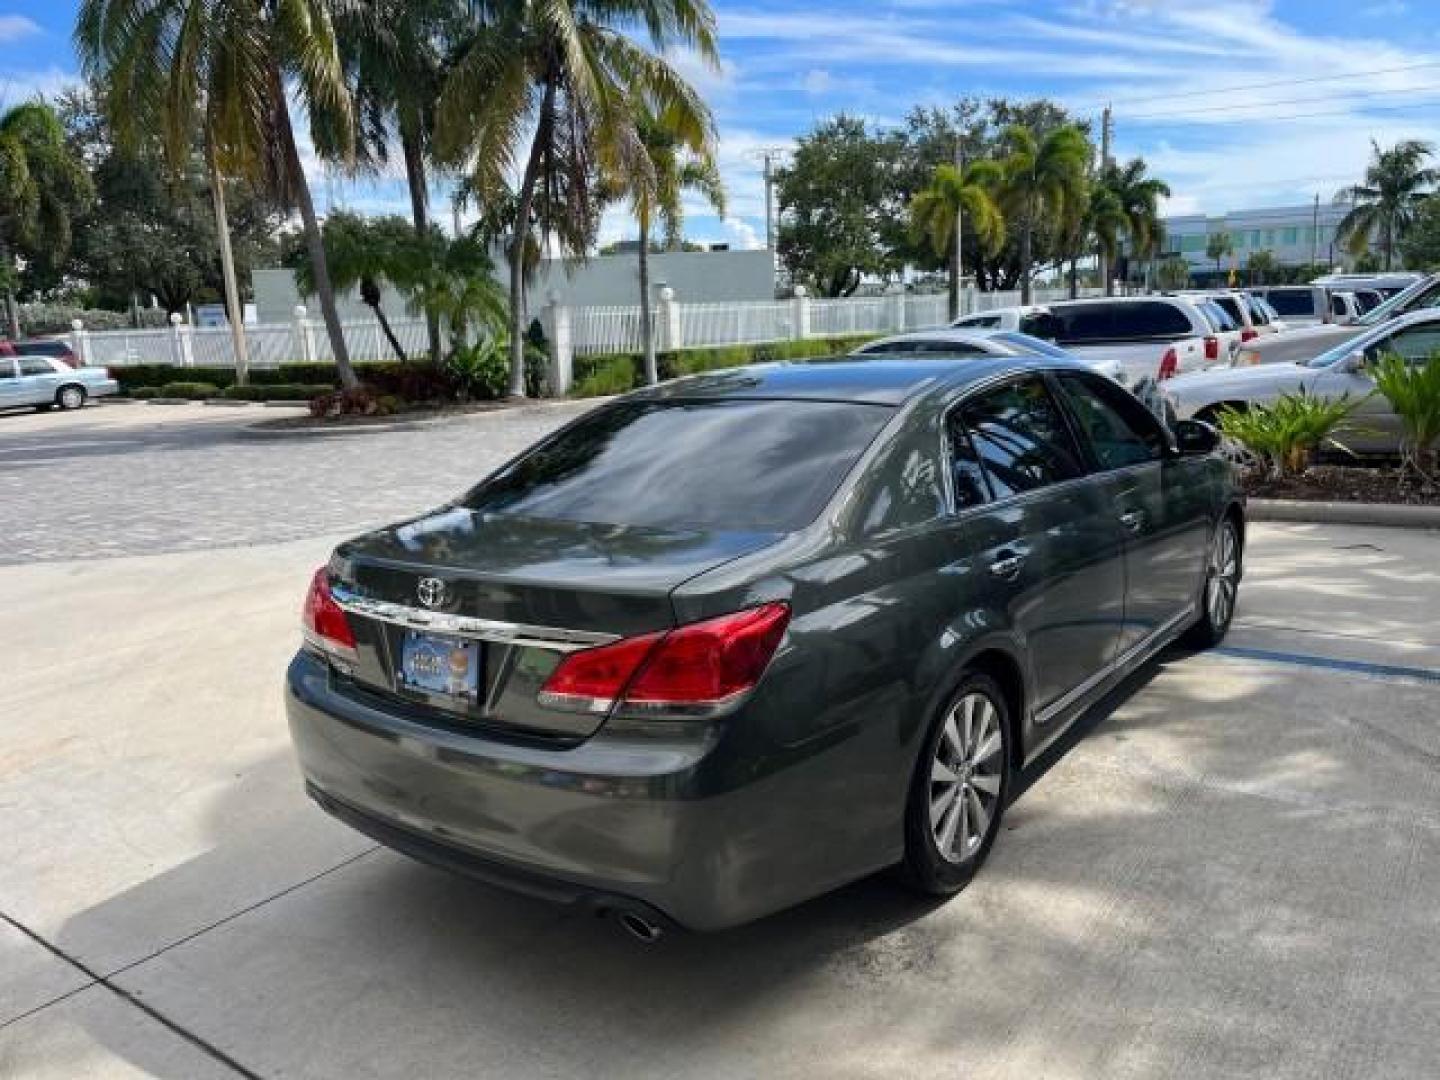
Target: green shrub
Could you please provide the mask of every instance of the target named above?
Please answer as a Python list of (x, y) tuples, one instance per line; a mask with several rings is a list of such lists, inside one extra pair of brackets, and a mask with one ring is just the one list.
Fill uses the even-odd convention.
[(640, 382), (637, 367), (639, 357), (623, 354), (600, 357), (601, 363), (593, 365), (587, 363), (584, 375), (577, 380), (572, 388), (572, 395), (583, 398), (624, 393), (636, 387)]
[(1335, 436), (1345, 430), (1349, 418), (1360, 402), (1350, 400), (1347, 395), (1334, 400), (1302, 393), (1284, 394), (1272, 405), (1255, 405), (1243, 411), (1227, 407), (1219, 415), (1220, 430), (1225, 436), (1234, 439), (1263, 460), (1275, 476), (1302, 474), (1308, 467), (1313, 453), (1319, 446), (1327, 444), (1349, 451)]
[(234, 385), (222, 389), (220, 395), (224, 399), (261, 402), (268, 401), (308, 401), (316, 397), (331, 393), (335, 387), (328, 383), (321, 384), (275, 384), (242, 386)]
[(469, 345), (455, 347), (445, 361), (445, 366), (455, 385), (459, 396), (464, 400), (474, 397), (485, 399), (496, 399), (505, 395), (509, 386), (509, 351), (507, 342), (491, 338)]
[(183, 398), (191, 400), (201, 400), (219, 395), (220, 388), (213, 383), (196, 381), (170, 382), (159, 388), (157, 396), (168, 398)]
[(1376, 385), (1400, 419), (1404, 435), (1402, 450), (1406, 465), (1423, 475), (1434, 476), (1440, 440), (1440, 352), (1436, 352), (1425, 363), (1409, 362), (1394, 353), (1382, 357), (1373, 372)]
[(159, 395), (159, 388), (151, 386), (132, 387), (128, 392), (128, 396), (140, 400), (144, 400), (153, 398)]

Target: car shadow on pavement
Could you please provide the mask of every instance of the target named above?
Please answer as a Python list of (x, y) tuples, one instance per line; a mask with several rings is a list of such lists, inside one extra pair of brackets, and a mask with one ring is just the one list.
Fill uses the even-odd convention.
[[(880, 874), (751, 925), (716, 935), (674, 934), (647, 948), (593, 916), (517, 897), (375, 849), (123, 971), (114, 981), (178, 1024), (262, 1075), (577, 1075), (610, 1076), (906, 1075), (1001, 1056), (1021, 1075), (1092, 1075), (1197, 1060), (1274, 1075), (1345, 1075), (1400, 1027), (1440, 990), (1440, 974), (1419, 988), (1396, 962), (1397, 932), (1439, 959), (1436, 937), (1390, 888), (1416, 831), (1399, 827), (1356, 852), (1356, 837), (1391, 819), (1374, 805), (1335, 814), (1350, 745), (1271, 744), (1269, 754), (1222, 744), (1236, 734), (1208, 706), (1221, 699), (1237, 723), (1258, 706), (1264, 683), (1237, 679), (1151, 689), (1186, 658), (1171, 653), (1118, 687), (1026, 772), (990, 863), (963, 895), (947, 903), (917, 899)], [(227, 842), (74, 918), (60, 934), (61, 946), (177, 909), (217, 881), (243, 883), (247, 868), (315, 826), (296, 783), (295, 804), (256, 834)], [(183, 1080), (136, 1046), (96, 1029), (92, 1037), (149, 1074)], [(1261, 801), (1245, 793), (1300, 776), (1311, 789)], [(222, 836), (236, 808), (223, 799), (212, 810), (213, 835)], [(260, 768), (294, 772), (287, 754), (274, 754)], [(1307, 676), (1281, 669), (1272, 678), (1292, 682)], [(1347, 977), (1365, 956), (1363, 979)]]

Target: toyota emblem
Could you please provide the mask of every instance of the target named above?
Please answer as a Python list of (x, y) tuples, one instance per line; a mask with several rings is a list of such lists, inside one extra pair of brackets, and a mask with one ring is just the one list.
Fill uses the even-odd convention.
[(442, 606), (448, 599), (448, 590), (445, 582), (438, 578), (432, 577), (420, 578), (417, 589), (418, 598), (425, 607), (434, 609)]

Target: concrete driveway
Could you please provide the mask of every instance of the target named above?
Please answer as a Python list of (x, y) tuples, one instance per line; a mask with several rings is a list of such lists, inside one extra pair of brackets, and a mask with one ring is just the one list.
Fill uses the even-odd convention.
[(935, 906), (874, 878), (737, 932), (638, 946), (606, 922), (508, 895), (411, 863), (332, 822), (304, 800), (288, 747), (279, 693), (304, 584), (337, 536), (203, 552), (0, 566), (0, 634), (7, 656), (0, 700), (0, 1077), (319, 1077), (1405, 1077), (1433, 1075), (1440, 1038), (1440, 574), (1440, 536), (1399, 530), (1255, 525), (1237, 625), (1221, 652), (1165, 657), (1092, 715), (1027, 778), (987, 869), (960, 898)]

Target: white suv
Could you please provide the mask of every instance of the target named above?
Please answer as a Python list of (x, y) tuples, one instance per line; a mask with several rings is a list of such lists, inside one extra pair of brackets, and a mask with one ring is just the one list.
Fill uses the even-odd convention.
[(1175, 296), (1140, 296), (1061, 301), (1042, 306), (1002, 308), (965, 317), (952, 324), (958, 328), (1014, 329), (1054, 342), (1077, 358), (1113, 360), (1121, 364), (1127, 385), (1134, 386), (1146, 378), (1160, 380), (1227, 360), (1220, 339), (1209, 318), (1193, 300)]

